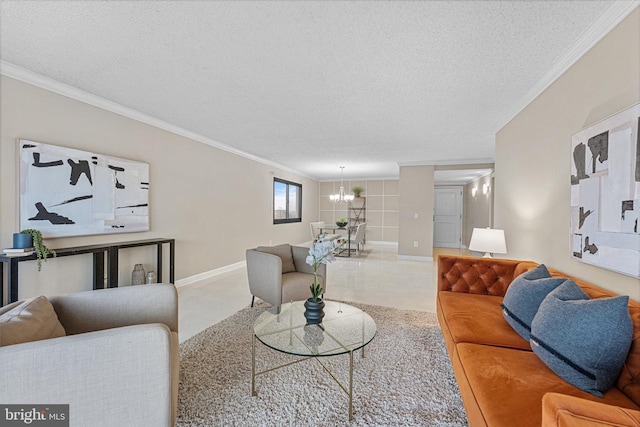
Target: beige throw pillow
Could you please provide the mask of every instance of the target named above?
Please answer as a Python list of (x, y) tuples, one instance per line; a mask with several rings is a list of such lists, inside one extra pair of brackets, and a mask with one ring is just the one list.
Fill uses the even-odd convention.
[(67, 335), (56, 314), (52, 305), (47, 298), (43, 296), (39, 296), (25, 301), (19, 305), (0, 315), (0, 346), (4, 346), (40, 340), (61, 337)]
[(282, 244), (275, 246), (262, 246), (257, 248), (258, 251), (271, 254), (276, 255), (280, 257), (282, 261), (282, 272), (283, 274), (292, 272), (296, 272), (295, 264), (294, 264), (292, 252), (291, 245), (287, 244)]

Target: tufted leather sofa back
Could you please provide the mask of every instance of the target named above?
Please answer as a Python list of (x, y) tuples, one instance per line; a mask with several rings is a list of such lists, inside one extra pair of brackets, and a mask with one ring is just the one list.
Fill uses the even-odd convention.
[(535, 267), (535, 263), (493, 258), (483, 258), (440, 255), (438, 263), (438, 290), (500, 296), (504, 296), (509, 285), (514, 278), (522, 272), (526, 271), (526, 266), (530, 264)]
[[(522, 261), (491, 258), (483, 258), (440, 255), (438, 262), (438, 290), (478, 294), (504, 296), (509, 285), (513, 279), (524, 272), (536, 267), (537, 263), (530, 261)], [(621, 391), (638, 405), (640, 405), (640, 303), (629, 299), (629, 310), (633, 325), (633, 335), (631, 347), (616, 386)], [(571, 279), (575, 282), (592, 298), (603, 298), (619, 295), (615, 293), (555, 270), (548, 268), (553, 277), (566, 277)]]

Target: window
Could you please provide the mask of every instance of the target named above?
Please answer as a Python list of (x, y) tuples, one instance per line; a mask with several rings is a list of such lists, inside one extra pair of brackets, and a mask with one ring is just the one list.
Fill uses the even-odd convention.
[(273, 224), (289, 223), (302, 221), (302, 185), (276, 178), (274, 178), (274, 190), (273, 219)]

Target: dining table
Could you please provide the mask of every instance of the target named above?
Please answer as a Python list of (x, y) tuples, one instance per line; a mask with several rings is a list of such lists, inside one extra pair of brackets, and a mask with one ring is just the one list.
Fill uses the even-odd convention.
[[(351, 257), (351, 251), (352, 253), (351, 244), (351, 233), (358, 228), (355, 226), (349, 226), (329, 225), (325, 224), (324, 226), (319, 228), (319, 234), (329, 233), (329, 229), (333, 234), (344, 234), (337, 231), (346, 231), (347, 243), (346, 248), (343, 246), (341, 250), (338, 251), (333, 255), (343, 257)], [(346, 252), (346, 255), (343, 254)]]

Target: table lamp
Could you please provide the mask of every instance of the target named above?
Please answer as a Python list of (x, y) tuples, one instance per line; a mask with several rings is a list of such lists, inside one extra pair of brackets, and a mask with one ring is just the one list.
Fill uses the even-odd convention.
[(504, 230), (487, 228), (474, 228), (468, 250), (480, 252), (485, 252), (484, 257), (492, 258), (491, 253), (505, 254), (507, 251)]

